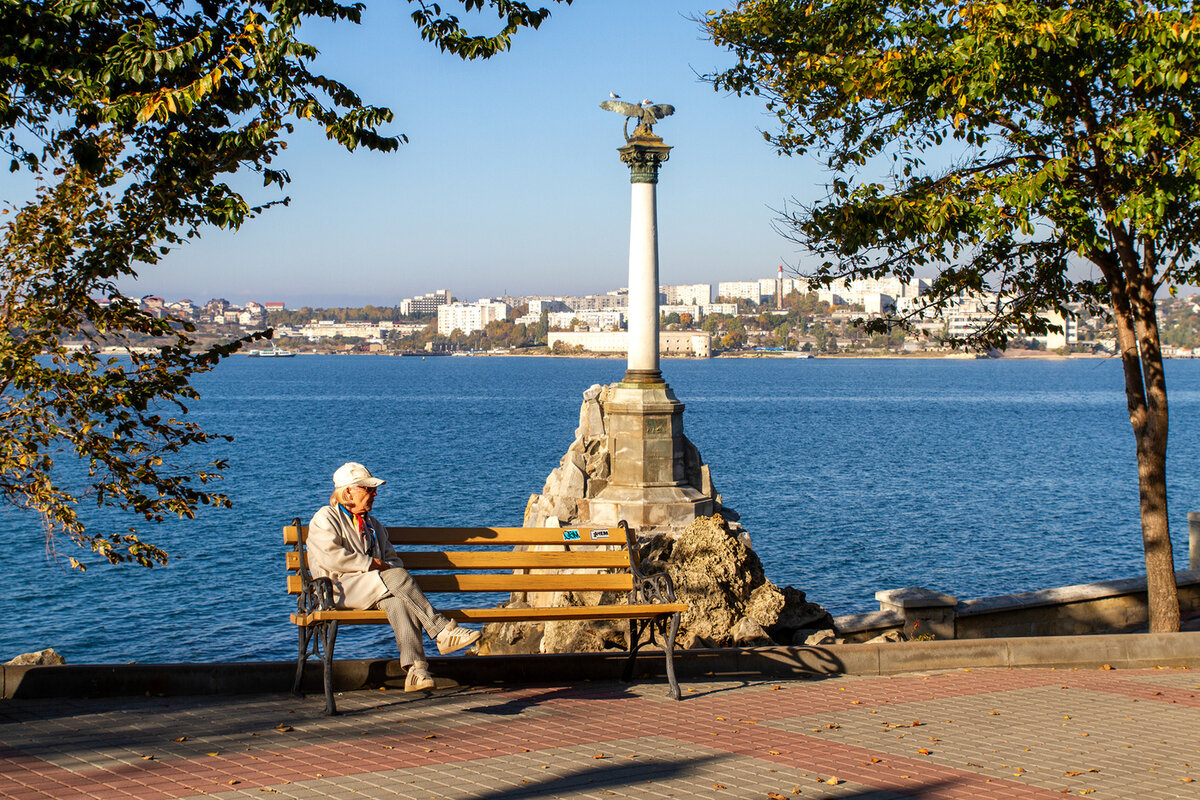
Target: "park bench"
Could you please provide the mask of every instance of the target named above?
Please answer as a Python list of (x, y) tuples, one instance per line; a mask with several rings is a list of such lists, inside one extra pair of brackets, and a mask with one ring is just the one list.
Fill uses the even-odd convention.
[[(461, 623), (488, 623), (569, 620), (628, 620), (630, 648), (623, 677), (630, 681), (643, 634), (649, 629), (652, 642), (657, 629), (665, 655), (670, 697), (679, 700), (680, 692), (674, 671), (673, 652), (681, 612), (688, 606), (676, 600), (670, 577), (664, 573), (646, 575), (641, 572), (635, 534), (622, 522), (613, 527), (519, 528), (388, 527), (388, 535), (406, 567), (443, 616)], [(293, 548), (286, 553), (288, 593), (297, 595), (298, 608), (290, 620), (299, 627), (299, 654), (293, 691), (299, 696), (305, 663), (309, 656), (323, 658), (326, 714), (336, 714), (332, 679), (335, 642), (340, 625), (388, 624), (384, 611), (335, 609), (330, 579), (312, 577), (307, 567), (304, 544), (309, 529), (297, 518), (283, 530), (285, 543)], [(443, 598), (453, 601), (452, 593), (515, 592), (625, 592), (624, 603), (555, 607), (446, 607)], [(545, 545), (558, 545), (556, 549), (525, 549)]]

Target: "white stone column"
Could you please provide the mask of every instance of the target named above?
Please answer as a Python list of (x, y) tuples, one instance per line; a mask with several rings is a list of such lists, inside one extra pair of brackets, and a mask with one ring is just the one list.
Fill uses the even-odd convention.
[(628, 292), (628, 354), (627, 369), (634, 374), (659, 372), (658, 249), (657, 244), (656, 183), (632, 183)]
[(622, 161), (630, 167), (631, 193), (631, 225), (630, 230), (627, 343), (628, 357), (625, 382), (643, 384), (662, 383), (659, 358), (658, 260), (656, 190), (660, 163), (667, 161), (671, 149), (648, 128), (639, 126), (625, 146), (618, 149)]

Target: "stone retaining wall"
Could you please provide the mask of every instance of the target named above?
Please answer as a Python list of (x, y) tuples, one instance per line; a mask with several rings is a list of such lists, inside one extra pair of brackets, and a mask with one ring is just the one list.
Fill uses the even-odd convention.
[[(845, 642), (863, 642), (885, 633), (900, 632), (911, 639), (920, 637), (969, 639), (1129, 632), (1143, 628), (1148, 621), (1146, 579), (1142, 577), (1055, 588), (958, 602), (953, 596), (915, 587), (877, 592), (882, 610), (834, 618), (836, 635)], [(1182, 617), (1186, 618), (1200, 616), (1200, 569), (1176, 573)]]

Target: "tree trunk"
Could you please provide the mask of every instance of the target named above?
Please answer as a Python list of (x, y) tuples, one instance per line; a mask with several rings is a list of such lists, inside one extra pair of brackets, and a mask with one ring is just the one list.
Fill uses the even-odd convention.
[(1147, 579), (1149, 626), (1150, 632), (1177, 632), (1180, 627), (1180, 612), (1170, 536), (1166, 484), (1166, 457), (1168, 437), (1168, 403), (1152, 286), (1143, 286), (1133, 304), (1139, 359), (1139, 381), (1144, 405), (1135, 415), (1131, 406), (1131, 420), (1140, 419), (1142, 424), (1134, 424), (1138, 466), (1140, 508)]

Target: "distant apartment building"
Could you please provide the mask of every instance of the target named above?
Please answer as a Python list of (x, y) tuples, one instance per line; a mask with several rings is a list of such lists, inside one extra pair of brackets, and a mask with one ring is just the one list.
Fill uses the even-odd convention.
[(552, 330), (570, 330), (574, 324), (578, 323), (593, 331), (613, 331), (620, 330), (625, 326), (626, 309), (564, 311), (548, 312), (547, 317), (548, 326)]
[(344, 338), (379, 339), (394, 330), (395, 324), (389, 320), (376, 323), (366, 322), (347, 322), (341, 323), (330, 320), (312, 321), (296, 330), (298, 334), (312, 340), (340, 336)]
[[(628, 348), (628, 331), (589, 331), (587, 332), (552, 332), (548, 334), (548, 345), (553, 349), (556, 343), (571, 347), (582, 347), (585, 351), (599, 353), (626, 353)], [(661, 331), (659, 338), (660, 354), (671, 356), (689, 356), (701, 358), (711, 357), (711, 335), (705, 332), (693, 331)]]
[(761, 302), (762, 296), (759, 280), (753, 281), (741, 281), (719, 282), (717, 286), (717, 297), (726, 301), (747, 300), (757, 303)]
[(894, 312), (906, 314), (921, 308), (920, 297), (929, 291), (930, 283), (925, 279), (902, 280), (897, 278), (847, 280), (818, 291), (818, 299), (833, 305), (853, 305), (862, 306), (865, 312), (871, 314), (881, 314)]
[(711, 302), (711, 284), (703, 283), (701, 284), (679, 285), (668, 285), (660, 286), (660, 300), (663, 305), (705, 305)]
[(591, 295), (567, 297), (561, 299), (573, 310), (599, 310), (615, 308), (624, 308), (628, 306), (628, 289), (624, 287), (601, 295)]
[(455, 329), (467, 334), (482, 330), (490, 323), (494, 321), (507, 319), (509, 310), (507, 304), (497, 301), (481, 300), (475, 303), (451, 303), (438, 306), (438, 335), (449, 336)]
[(268, 302), (264, 304), (264, 308), (267, 313), (276, 312), (282, 312), (286, 310), (284, 302)]
[(421, 296), (402, 300), (399, 307), (400, 314), (406, 316), (429, 314), (437, 313), (439, 308), (451, 302), (451, 295), (449, 290), (441, 289)]

